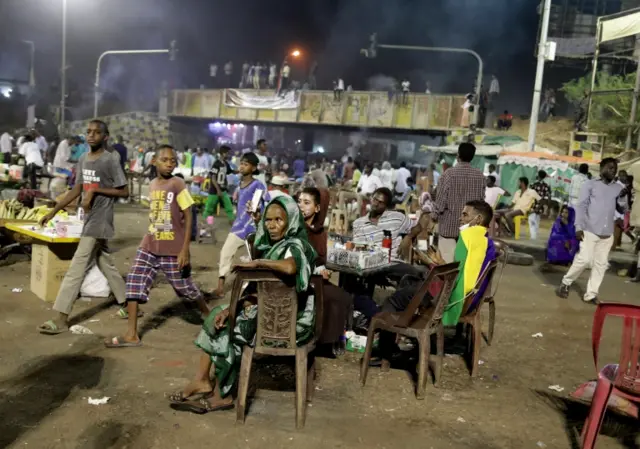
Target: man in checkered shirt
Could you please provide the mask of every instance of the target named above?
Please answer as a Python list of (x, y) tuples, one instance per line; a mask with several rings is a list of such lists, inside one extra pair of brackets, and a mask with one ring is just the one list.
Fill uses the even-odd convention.
[(482, 171), (472, 167), (471, 162), (475, 154), (476, 148), (472, 143), (465, 142), (460, 144), (458, 150), (457, 165), (445, 171), (440, 178), (436, 194), (436, 210), (433, 214), (433, 219), (438, 221), (438, 248), (444, 261), (448, 263), (454, 262), (454, 254), (460, 227), (460, 217), (465, 204), (470, 201), (479, 200), (484, 201), (485, 193), (485, 181)]

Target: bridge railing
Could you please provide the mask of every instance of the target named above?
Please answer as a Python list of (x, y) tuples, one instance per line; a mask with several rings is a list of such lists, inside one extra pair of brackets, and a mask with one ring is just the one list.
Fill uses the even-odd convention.
[[(409, 93), (405, 101), (401, 94), (391, 98), (387, 92), (359, 91), (344, 92), (340, 101), (336, 100), (332, 91), (305, 91), (300, 93), (296, 108), (286, 109), (261, 109), (231, 106), (227, 100), (227, 89), (173, 90), (169, 98), (169, 115), (173, 116), (242, 121), (309, 124), (358, 127), (447, 130), (460, 127), (465, 99), (464, 95), (446, 95)], [(244, 94), (259, 96), (275, 96), (274, 90), (253, 90), (243, 89)]]

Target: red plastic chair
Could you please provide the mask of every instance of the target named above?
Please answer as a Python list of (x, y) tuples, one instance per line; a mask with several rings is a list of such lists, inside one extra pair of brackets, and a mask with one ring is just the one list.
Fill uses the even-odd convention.
[(604, 321), (607, 316), (615, 316), (623, 318), (623, 329), (621, 345), (621, 351), (618, 369), (613, 382), (599, 373), (597, 383), (593, 397), (591, 407), (582, 432), (582, 449), (591, 449), (595, 447), (595, 442), (604, 418), (609, 398), (612, 393), (635, 402), (640, 402), (640, 368), (638, 364), (640, 351), (640, 306), (617, 303), (603, 303), (598, 306), (594, 315), (594, 321), (592, 331), (592, 343), (595, 367), (598, 372), (598, 353)]

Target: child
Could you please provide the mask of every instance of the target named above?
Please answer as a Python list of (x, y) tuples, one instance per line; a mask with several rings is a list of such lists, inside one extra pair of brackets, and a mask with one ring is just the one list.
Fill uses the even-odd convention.
[(221, 298), (224, 294), (224, 284), (226, 276), (230, 271), (233, 258), (237, 250), (243, 246), (248, 235), (255, 232), (255, 226), (249, 210), (252, 199), (256, 190), (262, 190), (263, 194), (266, 192), (266, 186), (260, 181), (254, 178), (259, 162), (258, 156), (253, 153), (247, 153), (242, 156), (239, 167), (239, 172), (242, 177), (238, 188), (237, 215), (230, 232), (226, 239), (220, 255), (218, 288), (212, 294)]
[(82, 155), (77, 165), (77, 177), (75, 185), (47, 216), (42, 219), (40, 224), (44, 225), (60, 211), (73, 202), (82, 194), (82, 206), (86, 214), (81, 238), (70, 265), (60, 287), (53, 309), (59, 313), (58, 317), (37, 327), (41, 334), (54, 335), (68, 331), (68, 317), (79, 294), (87, 270), (94, 261), (107, 279), (110, 289), (119, 304), (125, 303), (125, 286), (108, 247), (107, 241), (114, 237), (114, 204), (117, 198), (127, 198), (129, 193), (126, 179), (120, 165), (119, 153), (106, 150), (109, 133), (107, 125), (99, 120), (93, 120), (88, 124), (87, 139), (91, 151)]
[(216, 207), (220, 200), (231, 223), (233, 223), (234, 219), (234, 211), (232, 203), (227, 191), (228, 186), (227, 175), (234, 172), (228, 162), (228, 156), (231, 149), (227, 146), (221, 146), (218, 152), (218, 158), (214, 163), (209, 173), (210, 185), (208, 195), (203, 214), (203, 218), (214, 215)]
[(158, 270), (163, 271), (168, 281), (180, 297), (196, 302), (202, 314), (206, 316), (209, 312), (200, 290), (195, 286), (191, 277), (189, 248), (192, 230), (192, 206), (194, 202), (184, 181), (171, 175), (177, 165), (177, 155), (173, 147), (163, 144), (158, 150), (153, 162), (157, 170), (157, 176), (149, 185), (150, 207), (150, 226), (138, 249), (134, 263), (127, 277), (126, 292), (128, 323), (127, 333), (122, 337), (115, 337), (104, 342), (107, 348), (130, 347), (142, 346), (137, 330), (138, 309), (139, 304), (148, 302), (149, 293)]

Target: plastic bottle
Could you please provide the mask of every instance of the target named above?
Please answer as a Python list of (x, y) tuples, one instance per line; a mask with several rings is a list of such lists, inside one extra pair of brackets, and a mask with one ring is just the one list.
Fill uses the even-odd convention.
[(82, 207), (78, 207), (77, 210), (77, 220), (84, 222), (84, 217), (85, 215), (84, 210)]
[(392, 239), (392, 236), (391, 231), (385, 230), (383, 232), (384, 237), (382, 241), (382, 246), (384, 249), (388, 249), (389, 258), (389, 262), (391, 262)]

